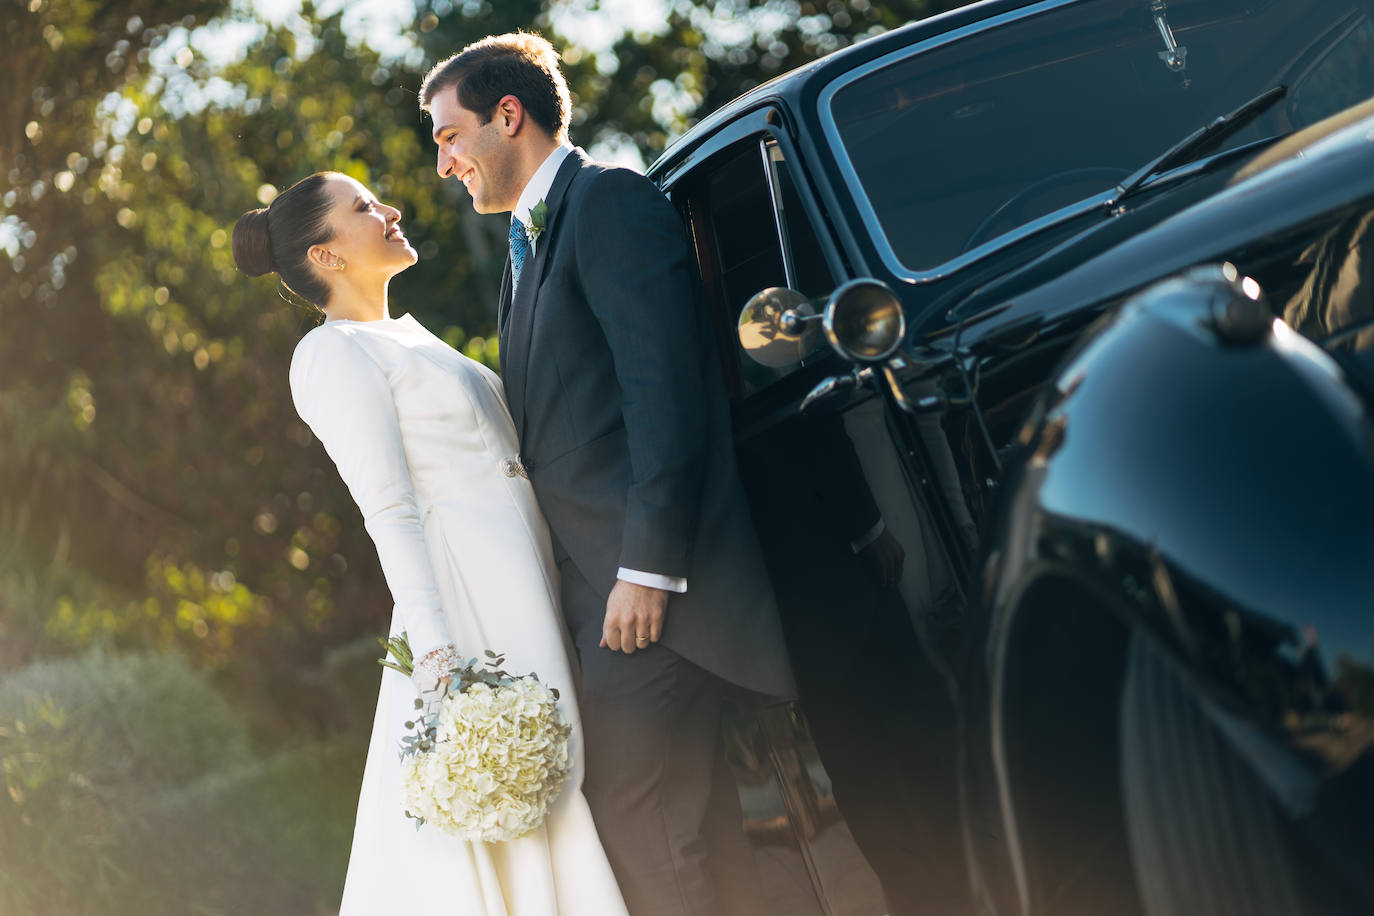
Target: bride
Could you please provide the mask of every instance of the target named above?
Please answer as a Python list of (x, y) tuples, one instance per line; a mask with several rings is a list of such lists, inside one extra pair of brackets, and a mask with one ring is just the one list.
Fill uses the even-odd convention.
[[(390, 279), (418, 259), (399, 227), (400, 211), (380, 203), (363, 185), (339, 173), (316, 173), (284, 191), (269, 207), (244, 213), (233, 230), (233, 252), (238, 268), (251, 277), (275, 272), (289, 289), (320, 307), (326, 320), (302, 338), (291, 361), (290, 386), (296, 410), (325, 446), (361, 511), (395, 604), (390, 633), (406, 631), (417, 662), (414, 686), (396, 671), (384, 670), (362, 786), (340, 916), (404, 913), (408, 916), (615, 916), (626, 911), (581, 790), (583, 752), (568, 642), (558, 607), (559, 585), (546, 525), (519, 461), (516, 435), (498, 376), (440, 341), (410, 316), (389, 317), (387, 292)], [(403, 812), (398, 749), (418, 692), (433, 685), (459, 657), (480, 656), (489, 648), (506, 655), (508, 671), (533, 672), (563, 695), (560, 706), (573, 728), (574, 771), (542, 828), (518, 840), (495, 844), (461, 841), (428, 826), (418, 830)]]

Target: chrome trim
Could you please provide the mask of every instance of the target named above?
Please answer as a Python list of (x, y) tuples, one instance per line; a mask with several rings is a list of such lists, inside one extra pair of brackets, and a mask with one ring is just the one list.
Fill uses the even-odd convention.
[(823, 315), (810, 312), (810, 306), (806, 305), (795, 309), (789, 309), (783, 312), (779, 320), (779, 329), (786, 334), (800, 335), (805, 332), (808, 323), (821, 320)]
[(785, 222), (781, 193), (776, 172), (776, 161), (772, 152), (778, 148), (777, 142), (767, 135), (761, 139), (759, 147), (772, 207), (774, 222), (783, 262), (784, 270), (785, 286), (790, 289), (797, 289), (796, 275), (787, 228)]
[(1180, 73), (1186, 68), (1187, 48), (1183, 46), (1178, 45), (1171, 26), (1167, 18), (1167, 7), (1164, 0), (1152, 0), (1150, 11), (1166, 48), (1157, 54), (1171, 72)]
[(874, 378), (872, 366), (861, 368), (855, 368), (849, 373), (830, 377), (823, 380), (812, 389), (806, 396), (798, 407), (798, 413), (803, 413), (816, 402), (825, 399), (839, 391), (853, 389), (866, 384)]
[[(714, 133), (702, 136), (694, 141), (690, 149), (684, 151), (678, 159), (669, 165), (662, 166), (660, 171), (651, 178), (666, 193), (686, 173), (690, 172), (700, 164), (754, 135), (775, 135), (779, 129), (768, 121), (768, 113), (778, 109), (771, 101), (765, 100), (761, 107), (747, 110), (727, 122)], [(649, 172), (665, 160), (666, 156), (661, 158)]]
[[(822, 328), (833, 350), (851, 363), (870, 365), (884, 362), (900, 349), (906, 337), (905, 313), (901, 301), (887, 284), (868, 278), (856, 278), (842, 284), (830, 295), (822, 317)], [(890, 305), (896, 312), (897, 331), (889, 345), (882, 352), (869, 356), (863, 356), (853, 351), (840, 337), (836, 327), (837, 310), (850, 292), (858, 290), (872, 290), (890, 296)]]
[(917, 284), (929, 283), (944, 278), (1020, 240), (1105, 205), (1111, 197), (1111, 189), (1098, 196), (1066, 207), (1019, 227), (935, 267), (924, 270), (913, 270), (902, 263), (891, 246), (853, 165), (834, 118), (832, 104), (835, 95), (854, 82), (911, 56), (1050, 11), (1080, 3), (1085, 0), (1046, 0), (944, 33), (879, 57), (832, 80), (820, 93), (817, 103), (822, 128), (847, 187), (884, 265), (898, 278)]
[(923, 396), (913, 401), (908, 397), (896, 372), (901, 361), (899, 358), (893, 358), (882, 366), (883, 375), (894, 402), (904, 411), (914, 416), (939, 413), (945, 411), (949, 405), (946, 397), (941, 393)]

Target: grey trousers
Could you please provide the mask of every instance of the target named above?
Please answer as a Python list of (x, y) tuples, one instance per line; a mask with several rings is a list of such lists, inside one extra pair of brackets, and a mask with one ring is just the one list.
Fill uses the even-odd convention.
[(628, 655), (599, 647), (606, 603), (567, 560), (561, 563), (564, 609), (581, 665), (579, 700), (586, 750), (586, 773), (583, 789), (631, 916), (713, 916), (717, 914), (767, 914), (768, 907), (751, 849), (743, 833), (738, 791), (720, 737), (722, 711), (739, 689), (660, 645)]

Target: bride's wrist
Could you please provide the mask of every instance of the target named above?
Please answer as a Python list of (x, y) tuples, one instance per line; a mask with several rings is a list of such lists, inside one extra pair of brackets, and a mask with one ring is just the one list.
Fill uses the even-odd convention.
[(441, 681), (450, 677), (454, 669), (460, 666), (461, 660), (454, 645), (445, 645), (432, 650), (414, 663), (415, 675), (425, 675), (426, 680), (433, 681)]

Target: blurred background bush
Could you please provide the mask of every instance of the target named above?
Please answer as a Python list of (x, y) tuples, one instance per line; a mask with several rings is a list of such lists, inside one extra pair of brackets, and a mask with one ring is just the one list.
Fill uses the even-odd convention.
[(309, 172), (332, 168), (357, 177), (400, 208), (421, 262), (393, 284), (393, 313), (410, 312), (456, 347), (495, 366), (494, 309), (505, 253), (506, 217), (474, 215), (461, 187), (435, 177), (429, 129), (414, 95), (428, 65), (487, 33), (534, 27), (562, 46), (575, 99), (572, 139), (596, 155), (642, 167), (694, 121), (753, 85), (839, 47), (955, 4), (946, 0), (408, 0), (329, 6), (279, 0), (0, 0), (0, 362), (0, 850), (0, 915), (239, 914), (297, 916), (336, 912), (378, 679), (376, 636), (385, 632), (391, 607), (373, 550), (329, 459), (293, 413), (285, 378), (293, 345), (315, 319), (283, 298), (270, 280), (250, 281), (235, 272), (228, 243), (234, 219)]
[[(255, 751), (244, 716), (180, 655), (110, 654), (97, 651), (58, 661), (38, 662), (0, 681), (0, 764), (6, 779), (10, 803), (0, 808), (0, 890), (8, 912), (82, 914), (320, 913), (335, 905), (347, 859), (352, 814), (346, 801), (361, 779), (358, 730), (343, 730), (331, 740), (306, 741), (268, 754)], [(340, 703), (359, 691), (355, 683), (335, 685)], [(360, 663), (345, 673), (354, 680), (368, 668)]]

